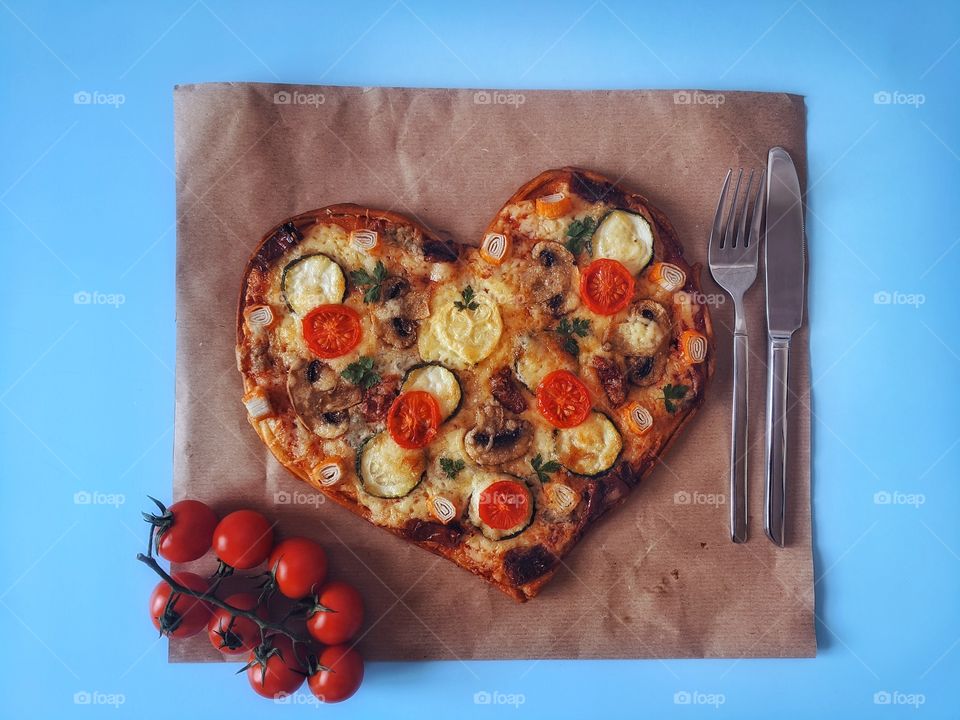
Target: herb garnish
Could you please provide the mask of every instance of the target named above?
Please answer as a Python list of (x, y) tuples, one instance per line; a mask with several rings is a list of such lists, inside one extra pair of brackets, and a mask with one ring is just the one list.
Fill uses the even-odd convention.
[(555, 331), (564, 338), (562, 346), (566, 352), (575, 357), (579, 355), (580, 348), (576, 337), (582, 338), (587, 336), (590, 324), (590, 319), (575, 318), (571, 321), (566, 318), (562, 318), (555, 329)]
[(357, 285), (361, 287), (368, 286), (363, 298), (364, 303), (370, 303), (380, 300), (382, 282), (388, 276), (382, 261), (378, 260), (372, 274), (363, 269), (355, 270), (350, 273), (351, 280)]
[(541, 454), (538, 453), (531, 461), (531, 465), (541, 483), (547, 483), (550, 479), (549, 474), (560, 470), (560, 465), (557, 461), (553, 460), (544, 463)]
[(683, 399), (686, 395), (688, 387), (684, 385), (676, 385), (668, 384), (663, 387), (663, 394), (662, 398), (664, 402), (665, 408), (671, 414), (675, 412), (677, 408), (675, 403)]
[(479, 306), (475, 299), (475, 294), (472, 286), (468, 285), (461, 292), (462, 301), (455, 301), (454, 305), (456, 309), (461, 311), (466, 310), (476, 310)]
[(454, 479), (459, 472), (465, 468), (465, 462), (461, 459), (454, 460), (446, 457), (440, 457), (439, 462), (440, 466), (443, 471), (450, 479)]
[(592, 256), (592, 237), (597, 227), (597, 220), (590, 215), (581, 219), (576, 219), (572, 221), (567, 230), (567, 239), (564, 246), (575, 256), (580, 254), (585, 248)]
[(381, 381), (380, 375), (374, 369), (374, 359), (368, 356), (362, 356), (356, 361), (351, 363), (341, 372), (341, 376), (349, 382), (365, 389), (369, 389)]

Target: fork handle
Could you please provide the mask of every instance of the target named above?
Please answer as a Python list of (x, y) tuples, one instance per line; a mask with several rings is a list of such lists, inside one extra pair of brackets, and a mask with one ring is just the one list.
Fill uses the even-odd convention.
[(784, 518), (785, 514), (785, 484), (787, 441), (787, 419), (788, 369), (790, 337), (770, 337), (768, 348), (768, 373), (766, 435), (767, 448), (766, 453), (767, 465), (765, 495), (764, 529), (767, 536), (779, 547), (785, 546)]
[(748, 339), (746, 333), (735, 332), (733, 336), (733, 371), (732, 436), (730, 462), (730, 524), (731, 538), (734, 543), (742, 543), (747, 541), (747, 467), (748, 413)]

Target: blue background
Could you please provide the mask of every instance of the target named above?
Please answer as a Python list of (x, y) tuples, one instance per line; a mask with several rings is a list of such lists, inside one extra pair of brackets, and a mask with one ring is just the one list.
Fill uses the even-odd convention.
[[(451, 3), (229, 3), (210, 0), (123, 4), (1, 0), (0, 5), (0, 138), (0, 225), (8, 287), (0, 320), (0, 442), (2, 446), (0, 622), (7, 656), (0, 679), (5, 716), (87, 715), (169, 717), (168, 706), (207, 716), (217, 712), (318, 713), (315, 707), (273, 709), (220, 666), (171, 666), (146, 617), (145, 601), (154, 579), (132, 559), (144, 542), (138, 514), (147, 492), (169, 496), (174, 380), (174, 209), (172, 87), (177, 83), (229, 80), (493, 88), (696, 88), (784, 90), (806, 95), (809, 113), (810, 318), (814, 391), (814, 509), (819, 655), (810, 660), (372, 663), (362, 691), (349, 703), (321, 710), (336, 716), (510, 717), (515, 707), (474, 704), (477, 691), (523, 694), (522, 712), (559, 717), (752, 717), (768, 711), (783, 717), (960, 716), (960, 570), (958, 380), (960, 341), (954, 289), (960, 260), (957, 190), (960, 185), (960, 6), (879, 1), (857, 5), (814, 1), (691, 3), (484, 3), (454, 10)], [(122, 106), (74, 104), (78, 91), (123, 94)], [(76, 304), (75, 293), (94, 292), (123, 295), (123, 304)], [(90, 706), (75, 705), (74, 694), (99, 693)], [(874, 703), (877, 692), (899, 693), (888, 706)], [(875, 102), (875, 92), (903, 92), (887, 104)], [(75, 502), (76, 492), (98, 493), (88, 505)], [(119, 710), (104, 704), (110, 694), (124, 696)], [(692, 704), (674, 702), (685, 691)]]

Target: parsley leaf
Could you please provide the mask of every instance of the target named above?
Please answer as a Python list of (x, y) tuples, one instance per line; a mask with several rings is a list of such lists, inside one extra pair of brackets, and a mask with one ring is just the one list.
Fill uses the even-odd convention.
[(578, 357), (580, 349), (576, 337), (586, 337), (588, 333), (590, 325), (590, 320), (581, 318), (573, 318), (572, 322), (566, 318), (562, 318), (555, 329), (555, 331), (564, 338), (562, 344), (563, 349), (569, 354)]
[(531, 465), (541, 483), (547, 483), (550, 479), (549, 474), (560, 470), (560, 465), (557, 461), (553, 460), (544, 463), (541, 454), (538, 453), (531, 461)]
[(465, 468), (465, 462), (461, 459), (454, 460), (446, 457), (442, 457), (438, 460), (442, 470), (450, 479), (454, 479), (459, 472)]
[(567, 239), (564, 246), (575, 256), (580, 254), (585, 248), (592, 256), (592, 237), (597, 227), (597, 220), (591, 216), (586, 216), (585, 218), (573, 220), (567, 230)]
[(668, 384), (663, 387), (663, 399), (666, 410), (671, 414), (675, 412), (677, 408), (675, 403), (683, 399), (686, 395), (688, 387), (684, 385), (676, 385)]
[(380, 298), (382, 282), (387, 276), (386, 269), (382, 262), (378, 260), (372, 273), (368, 273), (364, 268), (350, 272), (350, 279), (357, 285), (361, 287), (367, 286), (363, 299), (365, 303), (377, 302)]
[(361, 356), (358, 360), (350, 364), (341, 372), (341, 376), (349, 382), (365, 389), (369, 389), (381, 381), (380, 375), (374, 369), (374, 359), (368, 356)]
[(456, 309), (461, 311), (466, 310), (476, 310), (480, 305), (474, 300), (475, 294), (472, 286), (468, 285), (461, 292), (462, 301), (455, 301), (454, 305)]

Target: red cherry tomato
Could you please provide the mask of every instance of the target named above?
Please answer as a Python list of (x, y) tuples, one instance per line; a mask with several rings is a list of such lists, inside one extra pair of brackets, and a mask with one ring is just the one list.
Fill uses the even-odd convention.
[(537, 406), (543, 416), (553, 425), (558, 428), (571, 428), (580, 424), (588, 417), (591, 410), (591, 402), (589, 391), (576, 375), (566, 370), (555, 370), (545, 376), (536, 389)]
[(308, 677), (308, 686), (314, 696), (322, 702), (333, 703), (345, 700), (354, 694), (362, 682), (364, 671), (363, 661), (358, 651), (345, 645), (336, 645), (327, 648), (319, 655), (318, 662), (330, 670), (319, 670)]
[(326, 553), (320, 545), (309, 539), (300, 537), (294, 537), (281, 541), (271, 552), (268, 565), (277, 587), (284, 596), (294, 599), (300, 599), (317, 590), (326, 578), (327, 570), (327, 560)]
[[(152, 624), (164, 635), (181, 638), (195, 635), (205, 627), (210, 617), (209, 605), (204, 601), (189, 595), (173, 593), (172, 589), (164, 580), (155, 586), (150, 596), (149, 609)], [(172, 573), (172, 578), (185, 587), (200, 592), (205, 592), (208, 588), (207, 581), (194, 573), (186, 572)], [(176, 595), (170, 603), (171, 595)]]
[(526, 487), (518, 481), (505, 479), (493, 483), (485, 488), (479, 496), (479, 515), (481, 520), (490, 527), (499, 530), (507, 530), (516, 526), (525, 521), (529, 517), (530, 499), (530, 494)]
[(363, 623), (364, 611), (362, 597), (354, 587), (344, 582), (336, 581), (329, 583), (322, 588), (316, 597), (315, 608), (307, 618), (307, 629), (313, 638), (326, 645), (334, 645), (346, 642), (356, 635)]
[(195, 500), (183, 500), (172, 504), (160, 518), (157, 533), (157, 553), (171, 562), (184, 563), (199, 559), (210, 549), (214, 532), (218, 522), (218, 517), (205, 503)]
[(603, 315), (612, 315), (627, 307), (633, 297), (635, 286), (634, 278), (627, 268), (616, 260), (603, 258), (592, 261), (581, 273), (580, 284), (580, 294), (587, 307), (594, 312)]
[(252, 510), (240, 510), (229, 514), (221, 520), (214, 531), (213, 548), (218, 558), (227, 565), (236, 569), (249, 569), (261, 564), (267, 559), (273, 544), (273, 528), (269, 521), (261, 514)]
[[(225, 609), (217, 607), (213, 609), (212, 615), (207, 625), (208, 636), (214, 648), (227, 655), (249, 653), (260, 643), (260, 630), (258, 625), (250, 619), (242, 616), (235, 616)], [(225, 601), (234, 607), (244, 610), (252, 610), (258, 606), (258, 597), (250, 593), (239, 593), (227, 597)], [(257, 615), (263, 617), (263, 613), (258, 609)]]
[(301, 320), (304, 339), (310, 350), (319, 357), (326, 359), (337, 358), (347, 353), (359, 344), (362, 333), (360, 316), (354, 309), (341, 304), (326, 304), (312, 310)]
[(267, 644), (279, 652), (267, 655), (269, 648), (261, 646), (250, 653), (248, 661), (254, 663), (247, 668), (247, 678), (253, 690), (263, 697), (274, 699), (294, 693), (304, 682), (305, 676), (295, 653), (292, 641), (285, 635), (274, 635), (267, 639)]
[(387, 427), (392, 438), (401, 447), (407, 449), (419, 449), (430, 443), (436, 435), (441, 421), (441, 416), (438, 401), (430, 392), (418, 390), (412, 390), (400, 394), (393, 402), (387, 416)]

